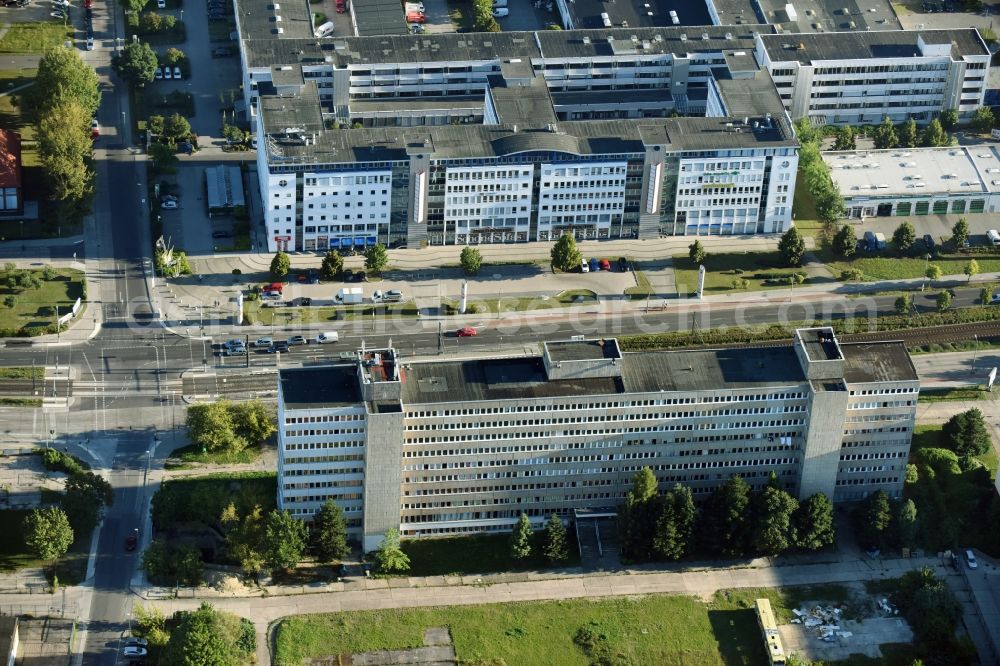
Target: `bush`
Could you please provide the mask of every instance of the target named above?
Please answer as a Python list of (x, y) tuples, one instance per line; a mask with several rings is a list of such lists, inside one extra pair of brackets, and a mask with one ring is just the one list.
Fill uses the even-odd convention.
[(89, 465), (83, 462), (79, 459), (73, 456), (53, 448), (35, 450), (42, 455), (43, 466), (49, 471), (62, 472), (71, 475), (79, 474), (89, 469)]

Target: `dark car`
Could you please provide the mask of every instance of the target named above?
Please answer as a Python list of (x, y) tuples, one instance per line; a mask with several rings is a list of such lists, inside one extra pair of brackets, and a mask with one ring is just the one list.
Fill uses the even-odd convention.
[(18, 4), (17, 0), (4, 0), (3, 6), (6, 7), (13, 7), (18, 5)]
[(127, 537), (125, 541), (125, 547), (126, 551), (134, 551), (137, 546), (137, 537), (133, 534)]
[(355, 282), (363, 282), (367, 281), (366, 275), (364, 271), (358, 271), (353, 273), (348, 281)]
[(342, 277), (345, 282), (349, 282), (353, 281), (354, 271), (351, 269), (347, 269), (342, 272)]
[(289, 344), (285, 341), (276, 341), (269, 347), (266, 350), (267, 353), (275, 353), (279, 352), (283, 353), (289, 351)]
[(935, 244), (933, 238), (930, 234), (925, 234), (923, 237), (923, 242), (925, 246), (928, 250), (934, 250)]
[(213, 49), (212, 56), (217, 58), (226, 57), (232, 57), (233, 53), (232, 49), (228, 47), (218, 47)]
[(209, 21), (223, 21), (226, 19), (225, 15), (217, 13), (211, 13), (207, 16)]
[(224, 239), (233, 237), (231, 232), (225, 231), (216, 231), (212, 233), (212, 238), (217, 239)]

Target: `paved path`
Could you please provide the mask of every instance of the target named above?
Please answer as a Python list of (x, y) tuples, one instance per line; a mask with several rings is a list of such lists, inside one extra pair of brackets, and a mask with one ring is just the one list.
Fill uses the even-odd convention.
[[(908, 570), (924, 566), (932, 566), (939, 575), (946, 576), (947, 570), (937, 558), (916, 558), (908, 560), (851, 560), (833, 563), (646, 573), (629, 572), (607, 575), (575, 576), (544, 580), (526, 580), (488, 585), (462, 584), (456, 577), (449, 586), (443, 578), (414, 579), (366, 580), (365, 589), (290, 596), (270, 596), (249, 601), (245, 598), (217, 598), (210, 601), (217, 607), (253, 620), (258, 632), (258, 664), (269, 664), (267, 629), (276, 620), (294, 614), (526, 601), (671, 593), (691, 595), (707, 600), (718, 590), (727, 588), (776, 587), (830, 583), (845, 583), (896, 577)], [(145, 602), (168, 613), (196, 608), (203, 599), (173, 599)]]

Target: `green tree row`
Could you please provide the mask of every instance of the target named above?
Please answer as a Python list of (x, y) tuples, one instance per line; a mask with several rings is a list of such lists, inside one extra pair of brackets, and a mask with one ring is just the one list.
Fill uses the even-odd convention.
[(135, 608), (135, 621), (131, 629), (135, 635), (145, 638), (152, 649), (159, 651), (159, 663), (177, 666), (249, 666), (256, 661), (256, 634), (254, 626), (249, 620), (216, 609), (204, 601), (196, 611), (177, 611), (169, 623), (157, 607), (145, 608), (138, 603)]
[(224, 399), (216, 402), (190, 405), (187, 410), (186, 425), (189, 441), (207, 451), (235, 453), (243, 450), (250, 446), (258, 446), (276, 432), (276, 416), (273, 409), (258, 399), (245, 402), (235, 403)]
[[(365, 269), (372, 273), (380, 275), (389, 265), (389, 256), (386, 247), (381, 243), (377, 243), (365, 250)], [(335, 280), (341, 277), (344, 267), (343, 256), (336, 250), (329, 250), (324, 256), (321, 262), (320, 269), (321, 277), (325, 280)], [(291, 270), (291, 261), (287, 252), (279, 251), (273, 256), (270, 266), (270, 273), (273, 279), (279, 280), (288, 276)]]
[(780, 487), (774, 474), (760, 491), (754, 492), (740, 476), (734, 476), (714, 491), (700, 510), (695, 506), (690, 488), (677, 484), (664, 494), (659, 493), (655, 476), (650, 468), (644, 468), (636, 474), (619, 516), (619, 543), (623, 557), (634, 561), (677, 560), (695, 553), (711, 557), (739, 557), (753, 554), (776, 555), (791, 549), (813, 551), (832, 546), (835, 537), (832, 504), (824, 494), (817, 493), (801, 503)]

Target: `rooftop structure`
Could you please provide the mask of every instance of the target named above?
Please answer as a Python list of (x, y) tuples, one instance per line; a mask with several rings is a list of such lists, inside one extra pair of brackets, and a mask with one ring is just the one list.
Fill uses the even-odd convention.
[(989, 56), (989, 51), (975, 28), (912, 31), (872, 31), (807, 34), (761, 34), (759, 38), (771, 61), (785, 61), (794, 60), (804, 64), (825, 62), (881, 60), (904, 58), (949, 56), (957, 60), (970, 56)]
[(765, 21), (778, 27), (781, 33), (861, 32), (872, 31), (901, 30), (902, 28), (888, 0), (866, 0), (862, 3), (852, 0), (761, 0), (761, 6), (765, 14)]

